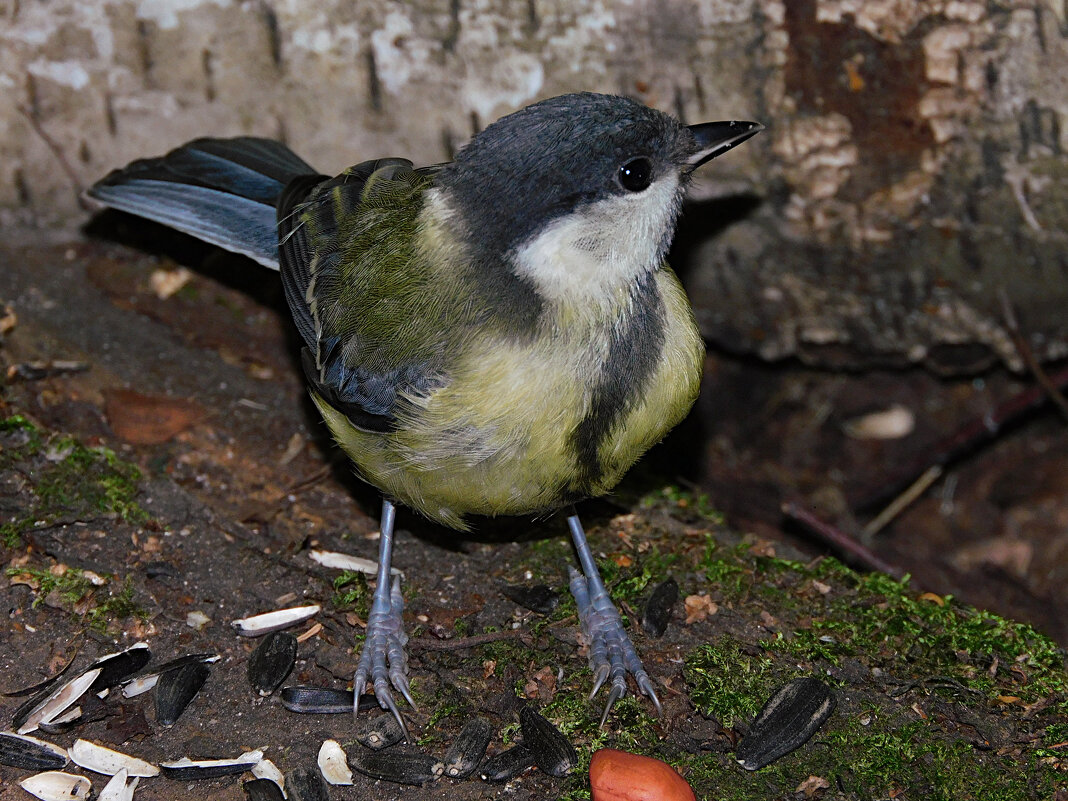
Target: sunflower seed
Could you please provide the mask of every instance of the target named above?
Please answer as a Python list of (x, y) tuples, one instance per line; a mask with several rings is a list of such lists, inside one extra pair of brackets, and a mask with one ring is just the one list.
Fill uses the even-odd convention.
[(41, 724), (54, 722), (86, 692), (100, 674), (102, 668), (92, 668), (62, 685), (28, 710), (24, 716), (17, 714), (13, 723), (19, 734), (27, 734), (36, 730)]
[(661, 637), (665, 632), (671, 617), (673, 607), (678, 599), (679, 589), (677, 582), (669, 577), (654, 589), (645, 606), (641, 623), (643, 630), (652, 637)]
[(59, 746), (31, 737), (3, 731), (0, 735), (0, 764), (31, 770), (56, 770), (65, 766), (69, 760), (67, 751)]
[(523, 745), (530, 750), (539, 769), (555, 777), (561, 777), (567, 775), (577, 762), (577, 753), (566, 737), (547, 719), (528, 706), (524, 706), (520, 711), (519, 716), (523, 738)]
[(349, 755), (349, 765), (357, 771), (372, 778), (404, 784), (423, 785), (437, 778), (443, 771), (443, 764), (431, 755), (408, 749), (391, 749), (375, 751), (360, 749)]
[(131, 698), (143, 693), (155, 687), (161, 674), (170, 670), (190, 664), (199, 663), (209, 664), (219, 661), (220, 655), (212, 653), (196, 653), (183, 656), (160, 665), (154, 672), (140, 676), (122, 683), (122, 695), (126, 698)]
[(272, 780), (263, 778), (257, 778), (251, 780), (245, 781), (242, 786), (248, 801), (285, 801), (285, 796), (280, 786)]
[(483, 763), (480, 770), (480, 777), (485, 781), (496, 783), (507, 781), (517, 776), (535, 765), (535, 759), (530, 750), (520, 743), (495, 755)]
[(65, 773), (52, 771), (38, 774), (30, 777), (20, 782), (20, 786), (29, 793), (44, 801), (81, 801), (89, 798), (91, 790), (91, 784), (86, 778)]
[(492, 733), (492, 726), (485, 718), (477, 717), (467, 722), (456, 739), (449, 748), (444, 758), (444, 774), (453, 778), (464, 778), (474, 771), (485, 755)]
[(318, 771), (305, 768), (298, 768), (289, 772), (285, 785), (285, 791), (290, 801), (329, 801), (329, 792), (326, 783)]
[(739, 743), (735, 755), (738, 762), (747, 770), (753, 771), (765, 766), (803, 745), (832, 713), (836, 705), (834, 693), (826, 684), (812, 677), (802, 677), (792, 681), (776, 692), (765, 704), (754, 720), (748, 732)]
[(280, 695), (283, 706), (290, 711), (305, 714), (327, 714), (352, 713), (354, 706), (354, 699), (353, 692), (339, 689), (301, 686), (292, 686), (283, 688)]
[(362, 724), (356, 733), (356, 740), (363, 745), (374, 750), (382, 749), (396, 744), (405, 739), (405, 734), (400, 724), (392, 714), (387, 712), (366, 721)]
[(139, 781), (138, 776), (128, 782), (128, 774), (125, 768), (122, 768), (112, 777), (102, 790), (96, 801), (132, 801), (133, 795)]
[(252, 775), (257, 778), (267, 779), (273, 781), (281, 788), (284, 784), (284, 777), (282, 773), (274, 763), (270, 759), (262, 758), (251, 770)]
[(210, 669), (204, 663), (196, 662), (162, 672), (156, 686), (155, 699), (156, 721), (163, 726), (172, 726), (203, 686), (210, 673)]
[(113, 776), (124, 768), (131, 777), (152, 777), (159, 774), (159, 768), (141, 759), (118, 752), (83, 739), (78, 739), (70, 749), (71, 760), (81, 767), (104, 775)]
[(325, 740), (320, 749), (317, 756), (317, 764), (321, 773), (326, 781), (332, 785), (353, 785), (352, 772), (348, 765), (347, 756), (338, 742), (334, 740)]
[(274, 692), (282, 683), (292, 670), (295, 664), (298, 645), (296, 637), (289, 633), (276, 631), (269, 634), (264, 638), (250, 656), (247, 668), (247, 675), (250, 685), (262, 696), (267, 696)]
[(140, 642), (120, 652), (100, 657), (91, 664), (89, 668), (100, 668), (101, 672), (88, 690), (92, 693), (99, 693), (117, 685), (128, 676), (132, 675), (142, 669), (151, 660), (151, 652), (147, 643)]
[(316, 604), (277, 610), (233, 621), (231, 624), (240, 636), (254, 637), (263, 635), (289, 627), (312, 617), (320, 612), (320, 606)]
[(178, 760), (162, 763), (159, 766), (164, 776), (170, 779), (179, 780), (198, 780), (238, 774), (252, 769), (263, 757), (263, 750), (254, 750), (244, 753), (235, 759), (194, 760), (184, 757)]
[[(318, 550), (313, 550), (308, 552), (311, 559), (325, 567), (364, 573), (372, 576), (377, 574), (378, 562), (338, 552)], [(391, 576), (403, 576), (402, 571), (395, 567), (391, 567)]]

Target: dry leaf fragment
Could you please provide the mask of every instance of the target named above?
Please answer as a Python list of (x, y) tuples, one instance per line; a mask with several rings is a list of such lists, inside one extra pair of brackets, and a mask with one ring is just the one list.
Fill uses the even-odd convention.
[(130, 443), (142, 445), (155, 445), (164, 443), (202, 419), (206, 415), (201, 407), (191, 400), (161, 396), (152, 396), (126, 389), (105, 390), (105, 412), (110, 426), (117, 436)]
[(718, 612), (718, 605), (712, 601), (708, 594), (701, 595), (691, 595), (686, 598), (684, 602), (686, 614), (685, 624), (689, 624), (702, 621)]

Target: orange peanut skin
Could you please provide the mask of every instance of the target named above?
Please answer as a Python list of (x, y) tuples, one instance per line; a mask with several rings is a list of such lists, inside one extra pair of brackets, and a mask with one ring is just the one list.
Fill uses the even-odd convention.
[(589, 769), (592, 801), (696, 801), (694, 793), (686, 781), (672, 767), (657, 759), (613, 749), (600, 749), (592, 755)]

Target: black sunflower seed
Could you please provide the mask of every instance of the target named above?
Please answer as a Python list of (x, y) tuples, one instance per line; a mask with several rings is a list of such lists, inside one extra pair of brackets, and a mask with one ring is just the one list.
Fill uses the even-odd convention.
[(556, 728), (552, 723), (529, 706), (524, 706), (520, 711), (519, 716), (523, 738), (523, 745), (531, 751), (538, 769), (555, 777), (563, 777), (577, 764), (577, 753), (565, 735)]
[(329, 792), (327, 784), (317, 769), (297, 768), (290, 771), (285, 780), (285, 788), (289, 801), (329, 801)]
[(29, 770), (40, 771), (58, 770), (65, 766), (69, 760), (64, 748), (30, 737), (2, 731), (0, 735), (0, 764)]
[(285, 801), (285, 796), (282, 790), (277, 783), (269, 779), (263, 778), (259, 778), (245, 781), (242, 786), (248, 801)]
[(794, 679), (775, 693), (765, 704), (754, 720), (748, 732), (740, 741), (736, 751), (736, 759), (747, 770), (758, 770), (803, 745), (832, 713), (836, 705), (834, 693), (826, 684), (812, 677)]
[(534, 754), (522, 744), (518, 744), (493, 756), (486, 760), (481, 767), (479, 774), (484, 781), (496, 783), (507, 781), (534, 766), (535, 762)]
[(431, 755), (408, 749), (391, 749), (375, 751), (363, 749), (358, 749), (349, 755), (349, 764), (354, 770), (373, 778), (404, 784), (423, 785), (437, 778), (443, 771), (443, 764)]
[(485, 718), (477, 717), (467, 722), (456, 739), (449, 748), (444, 758), (444, 775), (454, 778), (464, 778), (473, 772), (478, 766), (485, 754), (492, 734), (492, 726)]
[(406, 738), (400, 724), (392, 714), (388, 712), (366, 721), (361, 725), (355, 735), (358, 742), (365, 746), (374, 750), (379, 750), (397, 744)]
[(280, 695), (283, 706), (291, 711), (303, 714), (325, 714), (352, 713), (354, 704), (353, 692), (331, 688), (299, 686), (291, 686), (283, 688)]
[(666, 630), (671, 617), (673, 607), (678, 598), (679, 592), (678, 584), (674, 579), (669, 577), (654, 589), (645, 606), (641, 623), (643, 630), (651, 636), (656, 637), (662, 636)]
[(298, 646), (296, 636), (286, 632), (277, 631), (266, 635), (250, 656), (247, 667), (247, 677), (252, 687), (262, 696), (270, 695), (279, 687), (292, 670), (295, 664)]
[(211, 672), (208, 666), (201, 662), (193, 662), (166, 671), (161, 674), (155, 688), (155, 707), (157, 723), (166, 727), (173, 725), (202, 687)]

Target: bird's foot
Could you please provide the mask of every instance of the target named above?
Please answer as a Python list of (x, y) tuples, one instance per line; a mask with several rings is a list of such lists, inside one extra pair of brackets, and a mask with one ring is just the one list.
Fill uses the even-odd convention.
[(625, 630), (618, 612), (602, 586), (591, 591), (594, 585), (584, 576), (572, 568), (570, 572), (570, 589), (576, 601), (582, 630), (589, 644), (589, 662), (594, 675), (594, 685), (590, 697), (591, 701), (606, 682), (610, 687), (607, 702), (600, 723), (603, 727), (612, 706), (628, 692), (625, 677), (628, 672), (632, 675), (640, 691), (652, 701), (659, 715), (661, 706), (652, 683)]
[(403, 598), (401, 594), (399, 578), (394, 579), (389, 593), (376, 591), (368, 619), (366, 635), (359, 663), (354, 678), (354, 712), (358, 712), (360, 699), (366, 688), (372, 687), (379, 704), (390, 711), (398, 721), (406, 741), (411, 741), (406, 725), (394, 700), (391, 687), (401, 694), (411, 707), (415, 708), (409, 689), (406, 645), (409, 639), (404, 631), (402, 622)]

